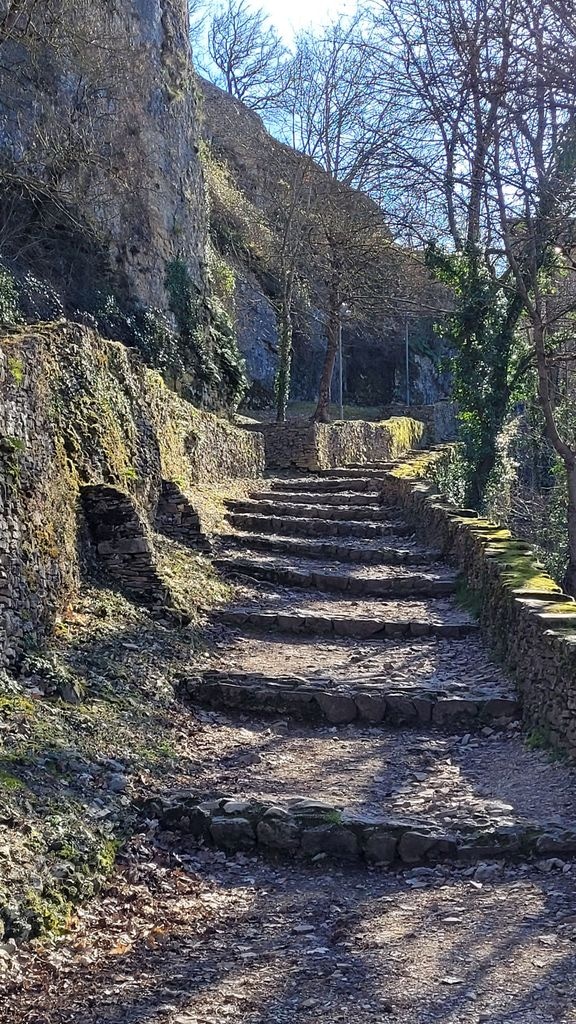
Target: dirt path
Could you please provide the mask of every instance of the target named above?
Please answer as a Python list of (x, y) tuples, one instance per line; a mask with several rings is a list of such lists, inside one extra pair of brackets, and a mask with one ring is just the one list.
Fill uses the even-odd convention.
[[(282, 481), (251, 501), (235, 503), (230, 516), (239, 529), (223, 542), (218, 561), (236, 584), (235, 600), (223, 605), (206, 630), (201, 677), (190, 682), (192, 706), (175, 714), (181, 751), (162, 781), (143, 771), (130, 785), (133, 799), (187, 792), (228, 798), (220, 821), (242, 822), (243, 800), (257, 800), (287, 817), (297, 797), (324, 801), (336, 825), (321, 825), (317, 832), (342, 829), (348, 813), (459, 833), (465, 822), (487, 838), (498, 828), (550, 828), (556, 837), (576, 828), (575, 770), (524, 744), (515, 716), (513, 686), (489, 653), (470, 616), (456, 601), (454, 573), (401, 518), (397, 509), (381, 510), (387, 531), (376, 541), (380, 503), (376, 469), (371, 476)], [(285, 1024), (394, 1021), (409, 1024), (576, 1024), (576, 874), (569, 843), (547, 842), (536, 860), (516, 847), (498, 857), (487, 847), (464, 859), (423, 857), (417, 864), (395, 860), (387, 871), (363, 860), (331, 860), (330, 847), (308, 860), (298, 848), (265, 850), (258, 830), (242, 851), (224, 837), (222, 850), (174, 825), (140, 815), (139, 833), (129, 841), (106, 891), (80, 909), (62, 939), (4, 952), (1, 1024)], [(192, 669), (181, 655), (173, 682), (185, 688)], [(149, 637), (156, 672), (161, 673), (162, 653), (157, 636)], [(443, 593), (426, 597), (421, 588), (438, 584)], [(302, 532), (306, 523), (314, 524), (311, 538)], [(374, 596), (380, 583), (387, 595)]]

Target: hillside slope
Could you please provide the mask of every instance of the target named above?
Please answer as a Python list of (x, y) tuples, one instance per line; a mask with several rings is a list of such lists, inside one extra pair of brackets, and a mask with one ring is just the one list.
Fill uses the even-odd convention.
[[(322, 169), (270, 135), (259, 116), (213, 84), (200, 79), (203, 99), (205, 169), (211, 207), (210, 226), (213, 244), (236, 278), (234, 302), (240, 348), (245, 357), (252, 384), (247, 403), (255, 408), (270, 406), (278, 360), (278, 335), (275, 303), (279, 293), (279, 251), (287, 205), (294, 199), (293, 182), (302, 173), (302, 161), (314, 187), (322, 194), (328, 177)], [(392, 279), (395, 294), (409, 298), (416, 315), (411, 318), (413, 400), (429, 402), (445, 396), (444, 387), (434, 366), (438, 345), (432, 330), (434, 316), (418, 311), (417, 301), (434, 302), (434, 292), (418, 263), (391, 243), (376, 271), (382, 282), (382, 300), (369, 315), (350, 322), (344, 330), (346, 401), (361, 405), (385, 405), (404, 389), (405, 363), (404, 343), (405, 325), (397, 303), (387, 301)], [(292, 398), (314, 400), (325, 346), (322, 300), (327, 284), (322, 263), (309, 248), (299, 263), (301, 285), (296, 304)], [(370, 199), (343, 187), (336, 202), (340, 204), (343, 218), (370, 215), (386, 239), (393, 242), (383, 217)]]

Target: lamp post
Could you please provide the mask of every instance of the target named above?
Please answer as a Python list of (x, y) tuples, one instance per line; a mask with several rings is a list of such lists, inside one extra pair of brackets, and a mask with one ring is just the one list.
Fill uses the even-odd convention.
[(410, 406), (410, 380), (409, 357), (409, 333), (408, 318), (406, 315), (405, 320), (405, 362), (406, 384), (406, 406)]
[(339, 361), (339, 415), (340, 421), (344, 421), (343, 386), (343, 321), (351, 316), (351, 311), (346, 303), (342, 303), (339, 308), (338, 339)]

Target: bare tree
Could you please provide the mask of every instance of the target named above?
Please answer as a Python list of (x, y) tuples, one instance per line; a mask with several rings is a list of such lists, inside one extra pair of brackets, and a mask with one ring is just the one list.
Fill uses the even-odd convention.
[(289, 52), (261, 9), (253, 10), (245, 0), (227, 0), (227, 4), (216, 13), (211, 20), (208, 31), (208, 53), (217, 71), (215, 82), (252, 109), (261, 111), (275, 107), (286, 88), (286, 70)]
[[(322, 266), (323, 288), (319, 298), (325, 315), (326, 354), (321, 376), (315, 419), (323, 421), (329, 417), (330, 387), (336, 359), (342, 305), (347, 304), (357, 319), (362, 319), (374, 303), (374, 261), (380, 258), (379, 273), (386, 278), (386, 264), (390, 262), (391, 241), (379, 209), (357, 190), (369, 187), (375, 152), (384, 132), (387, 110), (373, 106), (374, 81), (372, 64), (365, 59), (361, 20), (353, 19), (332, 24), (319, 36), (306, 32), (299, 37), (290, 80), (282, 101), (285, 123), (285, 136), (292, 146), (320, 166), (325, 173), (316, 175), (310, 238), (311, 257)], [(386, 291), (382, 280), (379, 286), (380, 297)]]
[(573, 397), (576, 369), (574, 340), (576, 300), (576, 115), (574, 103), (576, 80), (573, 57), (576, 47), (576, 22), (573, 11), (562, 5), (537, 0), (518, 9), (511, 31), (510, 48), (515, 54), (515, 77), (510, 83), (505, 114), (498, 120), (493, 158), (490, 169), (500, 221), (503, 248), (523, 304), (525, 319), (536, 369), (538, 397), (544, 417), (546, 438), (561, 459), (566, 472), (568, 507), (568, 564), (565, 581), (568, 591), (576, 594), (576, 423), (558, 408), (558, 367), (564, 368), (564, 390)]

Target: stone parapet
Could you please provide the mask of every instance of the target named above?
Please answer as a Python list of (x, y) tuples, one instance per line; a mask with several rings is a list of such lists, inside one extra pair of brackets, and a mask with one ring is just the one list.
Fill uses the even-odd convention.
[(391, 460), (413, 448), (418, 448), (426, 439), (426, 427), (423, 421), (406, 417), (397, 417), (377, 423), (355, 420), (326, 424), (316, 423), (306, 420), (295, 420), (282, 423), (252, 423), (244, 425), (247, 431), (261, 435), (264, 443), (267, 468), (282, 470), (292, 469), (314, 472), (357, 463), (362, 464)]
[(459, 509), (441, 496), (432, 478), (442, 461), (450, 458), (453, 448), (447, 446), (409, 459), (390, 473), (382, 483), (383, 500), (392, 501), (402, 506), (406, 515), (426, 537), (426, 542), (437, 548), (463, 572), (482, 627), (488, 632), (498, 655), (514, 674), (523, 706), (524, 719), (528, 727), (536, 731), (541, 741), (562, 749), (571, 756), (576, 756), (576, 601), (562, 591), (537, 562), (529, 544), (513, 537), (508, 530), (478, 516), (474, 512)]

